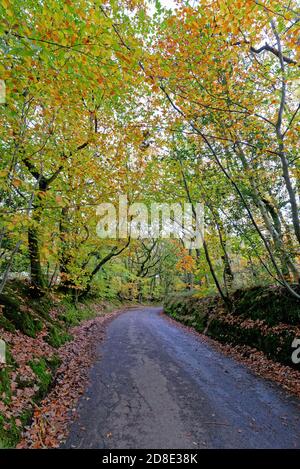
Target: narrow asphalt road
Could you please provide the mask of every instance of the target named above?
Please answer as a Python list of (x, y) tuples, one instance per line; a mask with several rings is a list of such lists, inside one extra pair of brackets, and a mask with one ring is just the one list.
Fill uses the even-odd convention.
[(65, 447), (72, 448), (145, 448), (149, 449), (224, 448), (300, 448), (300, 401), (292, 397), (279, 387), (256, 376), (236, 361), (223, 355), (189, 331), (174, 324), (161, 315), (159, 308), (139, 308), (129, 310), (112, 321), (108, 326), (106, 339), (99, 347), (99, 359), (91, 369), (90, 384), (78, 407), (79, 417), (73, 425)]

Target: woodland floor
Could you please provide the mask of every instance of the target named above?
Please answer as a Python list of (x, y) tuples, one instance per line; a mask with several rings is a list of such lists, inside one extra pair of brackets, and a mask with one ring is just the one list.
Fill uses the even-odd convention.
[(202, 335), (194, 333), (162, 315), (160, 308), (143, 307), (129, 310), (115, 318), (108, 324), (104, 340), (98, 345), (96, 362), (90, 370), (90, 384), (80, 399), (77, 409), (77, 417), (71, 428), (66, 442), (63, 447), (74, 448), (300, 448), (300, 400), (286, 391), (282, 386), (258, 376), (234, 358), (229, 356)]

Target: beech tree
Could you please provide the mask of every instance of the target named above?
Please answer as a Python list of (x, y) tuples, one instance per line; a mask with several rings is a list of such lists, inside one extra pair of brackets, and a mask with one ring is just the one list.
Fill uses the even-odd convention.
[[(251, 0), (200, 2), (178, 1), (174, 9), (165, 9), (158, 3), (139, 0), (97, 2), (52, 0), (47, 2), (0, 0), (0, 33), (1, 54), (0, 77), (6, 84), (5, 102), (1, 104), (0, 161), (1, 226), (0, 226), (2, 289), (12, 269), (29, 271), (34, 292), (40, 295), (59, 280), (62, 288), (78, 296), (88, 294), (109, 266), (123, 266), (122, 281), (156, 283), (163, 292), (174, 284), (213, 287), (229, 305), (232, 289), (262, 282), (278, 282), (298, 298), (300, 225), (299, 218), (299, 160), (297, 153), (299, 129), (299, 14), (296, 1), (263, 0), (259, 2)], [(174, 240), (157, 244), (159, 250), (149, 253), (152, 241), (142, 239), (134, 245), (136, 259), (131, 253), (132, 239), (101, 240), (96, 233), (97, 220), (96, 207), (103, 202), (117, 203), (120, 194), (127, 194), (129, 202), (142, 201), (148, 206), (153, 202), (204, 203), (206, 232), (203, 247), (192, 252), (177, 246), (174, 252)], [(157, 270), (151, 266), (157, 257)], [(172, 258), (173, 272), (168, 261)]]

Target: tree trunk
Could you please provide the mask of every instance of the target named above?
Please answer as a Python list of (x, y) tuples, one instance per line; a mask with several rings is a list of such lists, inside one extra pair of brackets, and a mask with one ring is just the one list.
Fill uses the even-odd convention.
[(31, 281), (34, 288), (34, 294), (41, 294), (45, 287), (45, 282), (42, 270), (41, 262), (40, 258), (39, 239), (38, 228), (32, 227), (28, 229), (28, 246), (30, 262), (30, 269)]

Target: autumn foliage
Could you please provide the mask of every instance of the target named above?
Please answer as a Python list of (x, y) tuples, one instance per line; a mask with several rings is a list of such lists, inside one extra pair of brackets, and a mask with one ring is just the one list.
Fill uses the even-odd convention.
[[(58, 291), (76, 304), (93, 295), (108, 300), (160, 301), (174, 291), (195, 290), (198, 295), (217, 294), (229, 312), (233, 309), (232, 293), (239, 288), (276, 284), (299, 303), (300, 235), (299, 206), (299, 88), (300, 80), (299, 5), (296, 0), (205, 0), (198, 2), (177, 0), (171, 8), (150, 0), (88, 2), (84, 0), (64, 1), (0, 0), (0, 67), (1, 93), (0, 116), (0, 294), (5, 294), (11, 278), (28, 279), (32, 298), (39, 299)], [(153, 202), (203, 204), (205, 227), (203, 246), (190, 251), (180, 239), (100, 239), (97, 234), (97, 206), (108, 201), (117, 206), (120, 194), (126, 194), (130, 202), (143, 201), (148, 207)], [(1, 328), (10, 340), (8, 318), (1, 315)], [(25, 348), (32, 343), (25, 339)]]

